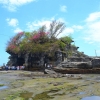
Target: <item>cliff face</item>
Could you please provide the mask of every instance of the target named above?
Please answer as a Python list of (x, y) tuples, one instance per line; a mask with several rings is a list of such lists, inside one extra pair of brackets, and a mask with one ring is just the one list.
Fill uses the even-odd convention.
[(14, 66), (12, 65), (17, 66), (22, 66), (23, 65), (27, 67), (27, 68), (34, 67), (42, 67), (46, 65), (44, 64), (52, 64), (53, 66), (57, 66), (58, 64), (62, 62), (66, 55), (66, 54), (63, 53), (59, 51), (55, 51), (57, 52), (54, 52), (54, 56), (50, 56), (50, 54), (42, 53), (34, 53), (36, 54), (27, 53), (23, 55), (19, 54), (21, 55), (10, 54), (12, 55), (9, 57), (8, 65), (10, 66)]
[[(85, 73), (89, 73), (90, 70), (91, 74), (93, 71), (95, 74), (96, 70), (95, 69), (95, 73), (92, 69), (97, 68), (99, 68), (100, 64), (100, 59), (98, 58), (92, 58), (87, 55), (86, 56), (83, 52), (79, 52), (78, 49), (80, 47), (72, 46), (74, 45), (67, 46), (67, 45), (66, 43), (66, 47), (64, 51), (62, 51), (59, 49), (55, 50), (52, 48), (51, 52), (47, 52), (33, 53), (27, 53), (29, 52), (22, 54), (24, 53), (17, 54), (9, 52), (8, 52), (10, 55), (8, 63), (9, 66), (20, 66), (24, 65), (25, 66), (27, 70), (32, 70), (32, 67), (34, 71), (34, 68), (37, 69), (45, 70), (45, 68), (48, 64), (53, 66), (55, 71), (57, 71), (63, 73), (82, 73), (80, 72)], [(87, 69), (87, 71), (83, 70), (86, 69)]]
[(54, 50), (56, 49), (52, 47), (51, 51), (49, 52), (32, 53), (28, 53), (28, 52), (23, 54), (23, 53), (18, 54), (12, 53), (8, 51), (8, 54), (9, 52), (11, 56), (8, 58), (10, 59), (8, 63), (9, 66), (22, 66), (22, 65), (26, 66), (27, 69), (34, 68), (43, 68), (46, 66), (44, 65), (52, 64), (52, 66), (57, 67), (72, 68), (72, 67), (75, 68), (75, 67), (78, 68), (78, 67), (83, 68), (85, 66), (86, 69), (86, 65), (90, 65), (91, 58), (86, 55), (85, 54), (78, 51), (78, 49), (79, 47), (74, 46), (70, 44), (70, 47), (66, 45), (64, 52), (63, 50), (62, 52), (60, 48), (56, 50)]

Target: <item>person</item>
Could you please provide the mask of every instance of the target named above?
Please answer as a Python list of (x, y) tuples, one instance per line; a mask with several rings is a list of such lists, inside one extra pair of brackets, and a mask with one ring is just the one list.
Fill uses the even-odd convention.
[(47, 67), (48, 68), (51, 66), (48, 64)]
[(8, 67), (7, 64), (5, 68), (6, 70), (7, 71), (8, 71)]
[(19, 70), (19, 66), (17, 66), (17, 70)]
[(46, 69), (47, 65), (45, 62), (45, 67)]
[(9, 65), (8, 68), (9, 71), (11, 69)]
[(25, 68), (24, 65), (20, 68), (23, 70)]
[(52, 68), (52, 64), (50, 64), (50, 68)]
[(16, 70), (16, 67), (14, 66), (12, 66), (12, 70)]
[(48, 69), (51, 69), (51, 67), (49, 63), (47, 66)]

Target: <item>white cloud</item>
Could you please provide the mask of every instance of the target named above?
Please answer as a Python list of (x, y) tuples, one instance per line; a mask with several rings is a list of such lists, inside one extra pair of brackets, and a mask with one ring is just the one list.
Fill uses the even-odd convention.
[(60, 11), (65, 12), (67, 12), (67, 6), (63, 5), (64, 6), (60, 6)]
[(18, 27), (19, 23), (19, 21), (15, 18), (10, 18), (12, 19), (8, 18), (6, 20), (9, 26), (13, 27), (13, 29), (12, 29), (14, 33), (18, 33), (24, 31)]
[(41, 20), (43, 21), (39, 21), (29, 22), (27, 23), (28, 29), (32, 31), (44, 25), (46, 25), (47, 29), (48, 29), (51, 21), (47, 20)]
[[(37, 29), (42, 26), (45, 25), (46, 25), (48, 31), (51, 21), (55, 20), (55, 18), (53, 17), (50, 19), (46, 19), (38, 20), (33, 22), (29, 22), (26, 24), (28, 28), (28, 30), (33, 31), (36, 29)], [(79, 31), (83, 29), (83, 26), (79, 25), (74, 25), (70, 27), (65, 27), (64, 31), (60, 34), (58, 35), (58, 39), (60, 37), (67, 36), (73, 34), (74, 34), (75, 31)], [(57, 21), (63, 22), (65, 25), (68, 24), (63, 18), (58, 18)]]
[(23, 31), (23, 30), (17, 27), (14, 31), (14, 33), (18, 33)]
[(66, 27), (68, 28), (65, 28), (63, 32), (58, 36), (58, 38), (70, 35), (74, 33), (74, 29), (70, 27)]
[(84, 27), (85, 31), (84, 30), (85, 37), (83, 38), (87, 41), (85, 42), (91, 43), (95, 43), (93, 44), (100, 43), (100, 12), (94, 12), (96, 13), (91, 13), (85, 21), (86, 23)]
[(17, 19), (13, 18), (11, 19), (7, 18), (6, 20), (9, 26), (15, 27), (18, 26), (18, 22), (19, 23)]
[(74, 33), (74, 29), (69, 27), (70, 28), (66, 28), (64, 32), (66, 32), (66, 34), (70, 34)]
[(37, 0), (0, 0), (0, 4), (3, 4), (3, 7), (7, 8), (9, 11), (16, 11), (17, 7), (18, 7), (31, 2), (35, 1)]
[(93, 12), (95, 13), (91, 13), (87, 19), (84, 21), (89, 22), (98, 21), (96, 20), (100, 19), (100, 12)]
[(64, 31), (59, 35), (59, 37), (68, 36), (69, 35), (74, 34), (75, 31), (79, 31), (83, 29), (83, 26), (79, 25), (74, 25), (70, 27), (66, 27)]
[[(32, 31), (44, 25), (45, 25), (48, 31), (51, 21), (55, 20), (55, 18), (53, 17), (50, 19), (46, 19), (38, 20), (33, 22), (29, 22), (26, 24), (29, 30)], [(64, 19), (60, 18), (56, 21), (64, 22)]]

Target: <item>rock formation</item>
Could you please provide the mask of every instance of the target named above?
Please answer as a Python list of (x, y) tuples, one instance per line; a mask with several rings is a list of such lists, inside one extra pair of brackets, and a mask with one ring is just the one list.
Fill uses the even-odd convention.
[(44, 71), (45, 69), (48, 65), (52, 65), (54, 67), (58, 68), (59, 70), (63, 68), (72, 68), (85, 69), (89, 69), (96, 66), (97, 64), (99, 67), (100, 63), (97, 63), (99, 60), (94, 59), (84, 54), (84, 52), (79, 52), (78, 49), (80, 47), (77, 47), (74, 45), (71, 44), (74, 42), (71, 37), (67, 36), (59, 38), (56, 37), (62, 32), (62, 31), (64, 27), (64, 24), (59, 22), (58, 24), (56, 21), (54, 21), (50, 24), (50, 28), (47, 32), (44, 25), (43, 27), (42, 27), (38, 30), (31, 32), (21, 32), (19, 33), (11, 39), (10, 40), (8, 43), (6, 50), (6, 52), (10, 54), (9, 60), (7, 64), (9, 66), (20, 66), (24, 65), (26, 70), (38, 70), (40, 69)]

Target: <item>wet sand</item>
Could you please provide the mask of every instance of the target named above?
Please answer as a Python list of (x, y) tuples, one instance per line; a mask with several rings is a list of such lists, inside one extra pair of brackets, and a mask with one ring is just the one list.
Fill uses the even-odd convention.
[[(69, 76), (71, 75), (64, 75), (60, 77), (56, 77), (52, 76), (52, 78), (50, 75), (42, 73), (43, 72), (39, 72), (23, 71), (0, 71), (0, 91), (0, 100), (84, 100), (83, 98), (91, 96), (100, 96), (100, 78), (99, 74), (73, 74), (70, 78)], [(81, 77), (81, 78), (79, 77), (80, 75)], [(3, 88), (4, 87), (6, 88)]]

